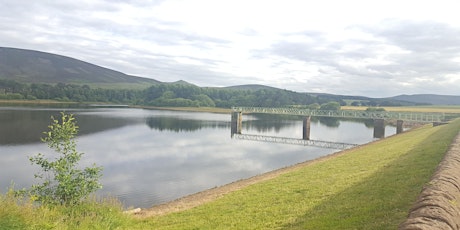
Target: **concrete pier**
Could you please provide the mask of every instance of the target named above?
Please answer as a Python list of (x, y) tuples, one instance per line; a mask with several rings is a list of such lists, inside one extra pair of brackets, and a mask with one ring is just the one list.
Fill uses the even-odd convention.
[(403, 132), (403, 120), (397, 120), (396, 129), (396, 134), (399, 134)]
[(385, 136), (385, 120), (383, 119), (374, 119), (374, 130), (373, 137), (376, 138), (384, 138)]
[(241, 134), (242, 126), (242, 112), (232, 112), (231, 119), (231, 134), (233, 137), (233, 134)]
[(303, 140), (310, 140), (310, 133), (311, 127), (310, 129), (311, 117), (309, 116), (307, 117), (305, 117), (303, 121)]

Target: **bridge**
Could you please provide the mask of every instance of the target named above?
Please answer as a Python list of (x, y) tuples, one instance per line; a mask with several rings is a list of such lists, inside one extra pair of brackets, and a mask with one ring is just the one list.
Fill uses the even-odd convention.
[(382, 138), (385, 134), (385, 120), (396, 120), (396, 134), (403, 132), (403, 121), (423, 123), (438, 123), (444, 121), (444, 113), (401, 112), (375, 111), (345, 110), (314, 110), (294, 108), (278, 108), (256, 107), (232, 107), (231, 128), (232, 137), (235, 134), (241, 134), (242, 122), (242, 117), (243, 113), (257, 113), (272, 114), (295, 115), (304, 117), (303, 128), (303, 140), (310, 140), (310, 120), (312, 116), (317, 117), (344, 118), (367, 119), (374, 119), (374, 138)]
[(253, 113), (280, 114), (289, 115), (323, 117), (346, 118), (373, 119), (389, 119), (406, 121), (426, 123), (439, 122), (443, 121), (444, 117), (444, 113), (432, 113), (410, 112), (398, 112), (376, 111), (369, 111), (347, 110), (314, 110), (294, 108), (275, 108), (253, 107), (232, 107), (232, 112)]
[(346, 149), (358, 146), (357, 144), (343, 143), (337, 142), (333, 142), (317, 140), (308, 140), (292, 138), (281, 137), (271, 136), (258, 135), (248, 134), (233, 134), (233, 138), (237, 139), (246, 140), (266, 142), (276, 143), (289, 144), (308, 146), (318, 147), (322, 148), (339, 149)]

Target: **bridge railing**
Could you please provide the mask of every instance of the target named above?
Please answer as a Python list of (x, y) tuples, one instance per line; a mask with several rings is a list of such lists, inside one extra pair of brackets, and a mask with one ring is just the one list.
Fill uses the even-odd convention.
[(279, 108), (257, 107), (232, 107), (233, 112), (254, 113), (283, 114), (290, 115), (308, 116), (325, 117), (348, 118), (376, 119), (391, 119), (407, 121), (424, 122), (440, 122), (444, 120), (444, 113), (433, 113), (411, 112), (398, 112), (376, 111), (343, 110), (315, 110), (292, 108)]
[(292, 138), (281, 137), (271, 136), (258, 135), (246, 134), (233, 134), (232, 138), (244, 140), (258, 141), (265, 142), (277, 143), (288, 144), (310, 146), (322, 148), (339, 149), (345, 149), (352, 148), (358, 146), (357, 144), (345, 143), (337, 142), (333, 142), (317, 140), (308, 140)]

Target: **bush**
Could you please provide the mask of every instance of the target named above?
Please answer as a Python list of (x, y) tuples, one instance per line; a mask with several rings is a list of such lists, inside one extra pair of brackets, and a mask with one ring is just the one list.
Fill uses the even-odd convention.
[(33, 185), (30, 191), (31, 198), (44, 204), (52, 204), (73, 205), (79, 203), (90, 194), (100, 188), (101, 184), (98, 181), (101, 175), (102, 168), (95, 165), (91, 167), (87, 167), (82, 170), (77, 168), (77, 166), (83, 154), (76, 151), (76, 143), (74, 138), (78, 132), (78, 127), (72, 114), (68, 115), (61, 112), (61, 121), (57, 120), (53, 117), (51, 117), (52, 122), (48, 132), (43, 132), (46, 136), (41, 140), (49, 145), (49, 147), (59, 154), (53, 162), (40, 153), (35, 156), (29, 158), (32, 164), (37, 164), (42, 168), (42, 172), (35, 174), (36, 178), (45, 179), (42, 184)]
[(366, 110), (366, 111), (371, 112), (382, 112), (387, 111), (383, 108), (379, 107), (368, 107)]
[(320, 108), (320, 110), (340, 110), (341, 107), (339, 103), (334, 101), (333, 102), (329, 102), (321, 105)]

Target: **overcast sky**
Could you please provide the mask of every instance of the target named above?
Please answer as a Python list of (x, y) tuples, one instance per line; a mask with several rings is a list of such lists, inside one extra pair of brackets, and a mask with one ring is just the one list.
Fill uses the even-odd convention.
[(420, 94), (429, 93), (460, 96), (460, 2), (456, 0), (411, 1), (399, 0), (259, 0), (63, 0), (0, 0), (0, 46), (38, 50), (68, 56), (129, 74), (169, 82), (184, 80), (199, 86), (226, 86), (246, 84), (261, 84), (301, 92), (311, 92), (382, 97), (404, 94)]

